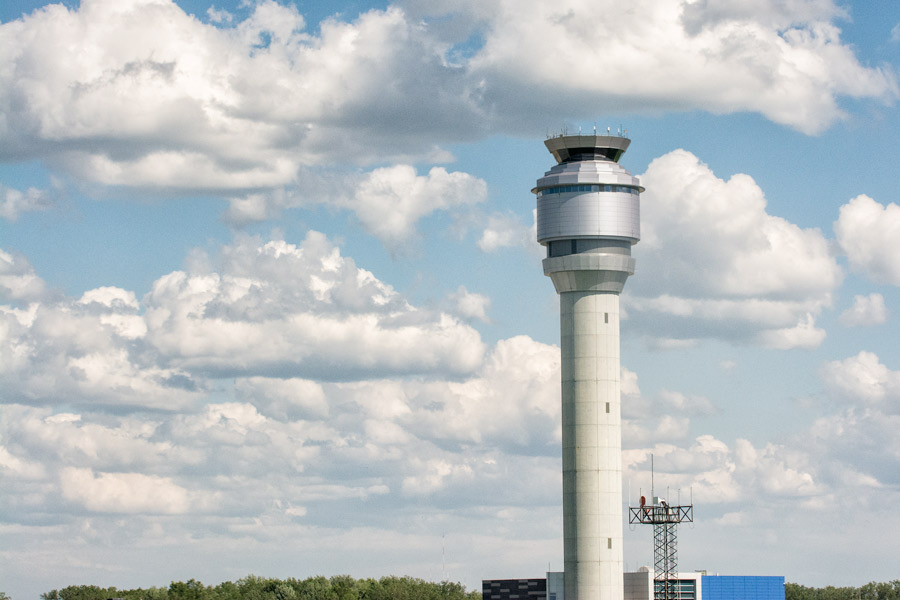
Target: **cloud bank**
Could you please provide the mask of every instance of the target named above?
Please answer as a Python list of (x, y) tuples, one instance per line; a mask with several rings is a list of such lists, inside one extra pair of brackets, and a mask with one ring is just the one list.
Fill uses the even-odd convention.
[(76, 178), (104, 185), (153, 191), (248, 195), (297, 184), (301, 167), (342, 161), (360, 165), (390, 161), (438, 161), (450, 158), (441, 145), (502, 133), (543, 131), (549, 107), (569, 106), (565, 119), (591, 119), (599, 112), (704, 110), (716, 113), (752, 112), (807, 133), (819, 133), (844, 116), (841, 97), (891, 102), (899, 94), (895, 75), (889, 68), (862, 66), (835, 24), (845, 13), (829, 0), (747, 6), (734, 2), (641, 1), (622, 4), (575, 0), (553, 3), (504, 1), (491, 4), (410, 2), (361, 14), (349, 20), (326, 19), (313, 34), (297, 8), (267, 0), (256, 3), (243, 21), (212, 12), (208, 22), (187, 13), (170, 0), (85, 0), (75, 9), (53, 4), (0, 26), (0, 46), (6, 59), (0, 69), (1, 157), (6, 160), (39, 159)]

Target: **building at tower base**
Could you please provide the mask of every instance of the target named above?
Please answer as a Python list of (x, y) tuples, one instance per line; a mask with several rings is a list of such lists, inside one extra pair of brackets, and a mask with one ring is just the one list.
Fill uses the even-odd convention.
[[(781, 576), (730, 576), (710, 575), (702, 572), (678, 573), (676, 580), (679, 600), (785, 600), (785, 578)], [(483, 580), (482, 600), (566, 600), (563, 587), (563, 572), (547, 572), (547, 579)], [(644, 567), (636, 572), (624, 573), (624, 600), (654, 600), (654, 574), (652, 568)]]

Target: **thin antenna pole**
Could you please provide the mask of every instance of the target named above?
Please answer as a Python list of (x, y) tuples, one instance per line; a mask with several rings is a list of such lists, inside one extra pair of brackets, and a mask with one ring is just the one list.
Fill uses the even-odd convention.
[(654, 471), (654, 456), (651, 452), (651, 502), (654, 502), (655, 496)]

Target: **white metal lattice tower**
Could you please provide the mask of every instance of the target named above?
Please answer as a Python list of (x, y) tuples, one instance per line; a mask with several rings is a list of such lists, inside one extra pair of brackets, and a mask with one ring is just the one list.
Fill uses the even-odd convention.
[(629, 524), (650, 524), (654, 526), (654, 600), (680, 600), (680, 591), (677, 578), (677, 524), (684, 522), (693, 522), (693, 505), (670, 505), (663, 499), (654, 496), (651, 504), (646, 504), (646, 500), (642, 495), (640, 507), (629, 507)]

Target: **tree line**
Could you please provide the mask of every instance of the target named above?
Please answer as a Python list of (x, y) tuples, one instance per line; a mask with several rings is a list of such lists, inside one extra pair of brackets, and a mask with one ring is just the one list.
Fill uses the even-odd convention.
[(41, 594), (42, 600), (108, 600), (113, 598), (125, 600), (482, 600), (480, 591), (467, 591), (462, 584), (453, 582), (429, 582), (418, 578), (389, 576), (378, 579), (355, 579), (347, 575), (340, 575), (329, 578), (321, 576), (300, 580), (292, 578), (282, 579), (266, 578), (250, 575), (235, 582), (224, 582), (210, 587), (196, 580), (172, 582), (168, 587), (157, 587), (120, 590), (115, 587), (104, 588), (92, 585), (71, 586)]
[(879, 583), (872, 582), (859, 587), (837, 587), (829, 586), (822, 588), (815, 588), (793, 583), (785, 583), (785, 600), (900, 600), (900, 580)]
[[(356, 580), (346, 574), (328, 578), (320, 576), (299, 580), (291, 578), (283, 580), (250, 575), (235, 582), (226, 582), (213, 586), (207, 586), (193, 579), (186, 582), (173, 582), (167, 587), (154, 587), (143, 589), (119, 590), (115, 587), (104, 588), (92, 585), (71, 586), (41, 594), (42, 600), (108, 600), (115, 597), (124, 600), (480, 600), (482, 594), (477, 591), (468, 592), (462, 584), (451, 582), (431, 582), (409, 577), (388, 577)], [(871, 582), (859, 587), (833, 587), (815, 588), (789, 582), (785, 584), (785, 600), (900, 600), (900, 579), (887, 582)], [(11, 600), (7, 594), (0, 592), (0, 600)]]

